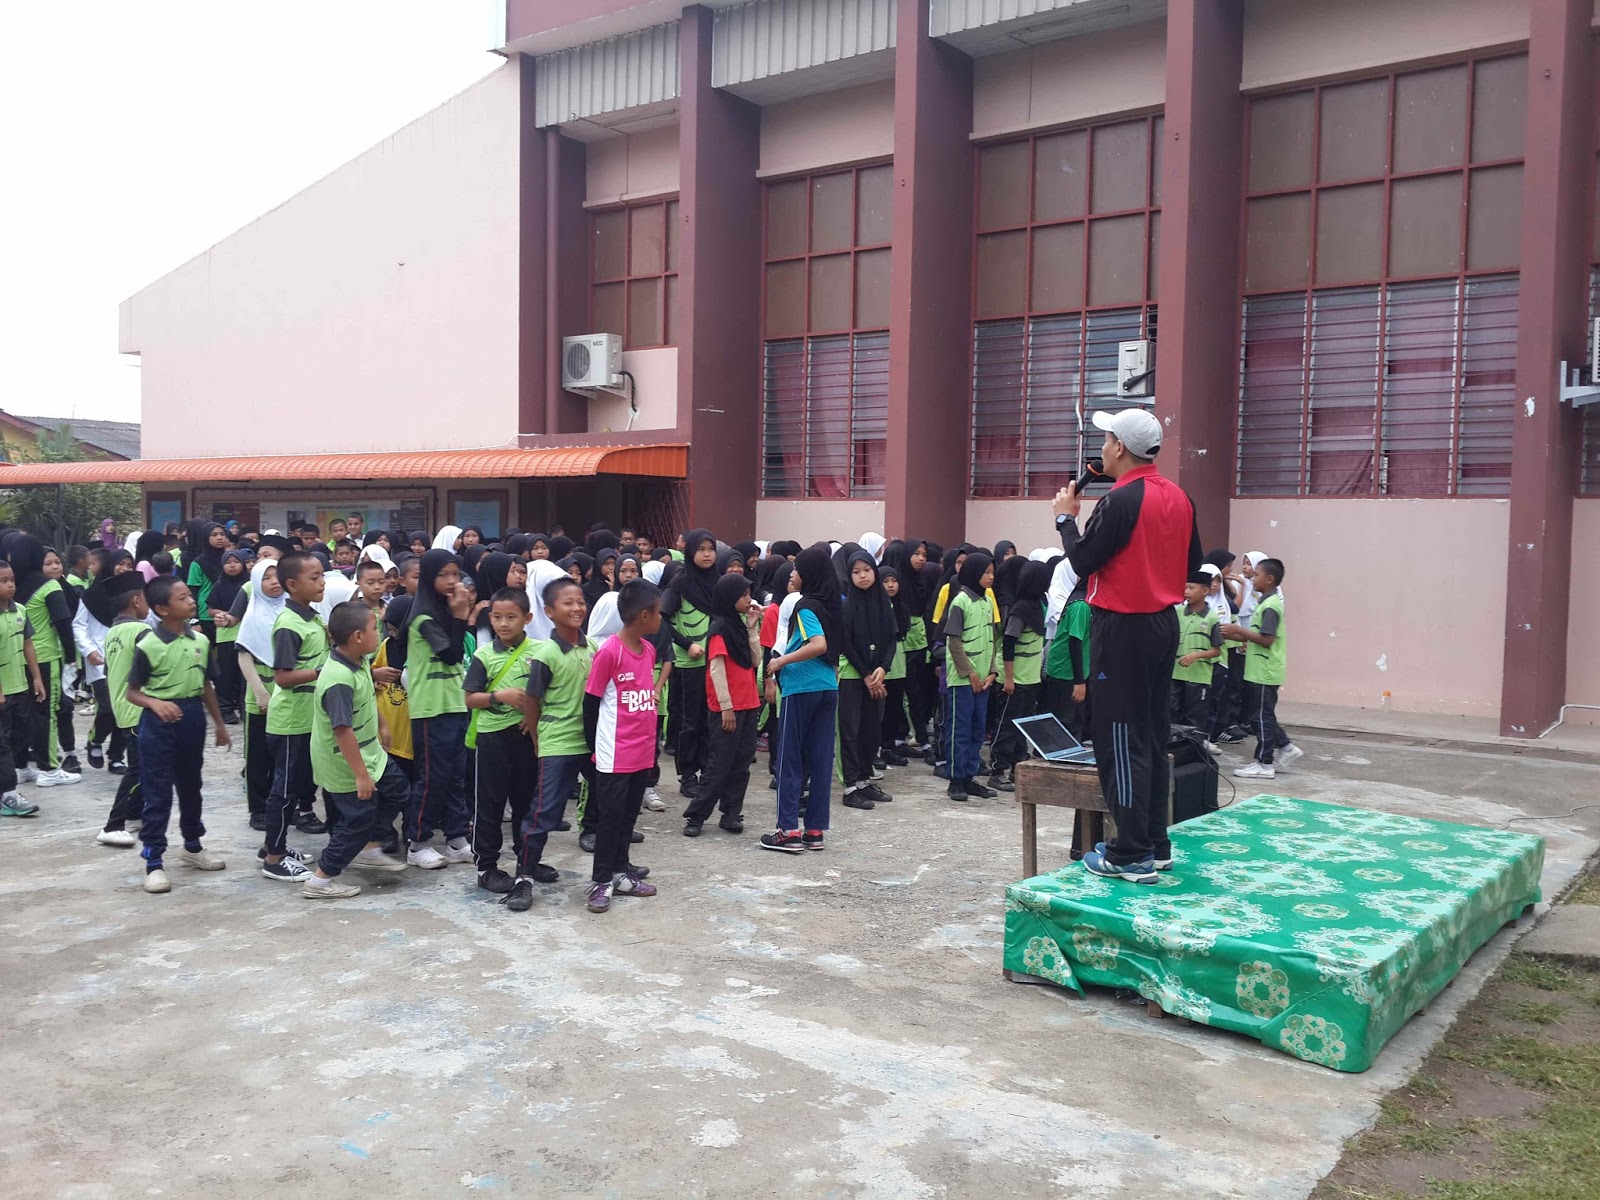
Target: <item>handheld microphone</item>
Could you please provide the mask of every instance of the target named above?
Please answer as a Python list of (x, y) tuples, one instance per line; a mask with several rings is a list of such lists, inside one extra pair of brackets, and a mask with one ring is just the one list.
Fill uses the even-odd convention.
[(1075, 490), (1078, 495), (1083, 495), (1091, 484), (1105, 481), (1109, 478), (1104, 473), (1103, 462), (1100, 458), (1086, 460), (1084, 472), (1076, 479)]

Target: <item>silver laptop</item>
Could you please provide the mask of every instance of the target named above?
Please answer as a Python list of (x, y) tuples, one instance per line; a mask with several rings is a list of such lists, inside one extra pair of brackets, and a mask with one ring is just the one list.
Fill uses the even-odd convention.
[(1055, 763), (1094, 765), (1095, 761), (1094, 748), (1084, 746), (1073, 736), (1054, 714), (1047, 713), (1014, 720), (1013, 724), (1038, 754), (1047, 761)]

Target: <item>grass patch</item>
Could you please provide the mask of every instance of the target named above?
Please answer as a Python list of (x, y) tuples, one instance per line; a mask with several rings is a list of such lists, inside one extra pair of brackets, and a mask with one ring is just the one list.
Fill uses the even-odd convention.
[(1600, 905), (1600, 871), (1594, 871), (1584, 877), (1565, 899), (1564, 903), (1592, 905)]
[(1314, 1200), (1600, 1200), (1600, 1011), (1600, 974), (1566, 964), (1515, 953), (1467, 1009), (1408, 1085), (1383, 1101), (1378, 1124), (1348, 1146), (1339, 1166), (1314, 1193)]

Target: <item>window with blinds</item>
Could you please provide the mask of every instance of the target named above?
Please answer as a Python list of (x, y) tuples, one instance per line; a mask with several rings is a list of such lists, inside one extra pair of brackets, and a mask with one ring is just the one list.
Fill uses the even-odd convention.
[(874, 498), (885, 494), (887, 430), (889, 266), (892, 207), (892, 169), (887, 165), (858, 168), (769, 184), (766, 189), (766, 244), (763, 316), (764, 340), (762, 495), (767, 498)]
[(972, 402), (971, 495), (976, 498), (1047, 497), (1079, 475), (1085, 455), (1084, 425), (1091, 410), (1137, 405), (1119, 394), (1117, 383), (1118, 342), (1155, 336), (1154, 295), (1159, 246), (1162, 117), (1153, 115), (981, 147), (978, 153)]
[(1301, 495), (1366, 496), (1502, 495), (1509, 491), (1517, 330), (1525, 57), (1508, 55), (1254, 99), (1250, 103), (1243, 318), (1236, 488), (1240, 496)]

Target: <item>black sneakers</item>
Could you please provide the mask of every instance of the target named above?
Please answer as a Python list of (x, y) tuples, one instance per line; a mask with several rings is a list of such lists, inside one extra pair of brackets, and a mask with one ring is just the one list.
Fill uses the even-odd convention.
[(501, 902), (511, 911), (522, 912), (529, 910), (532, 906), (533, 894), (531, 881), (525, 879), (517, 879), (508, 894), (504, 896)]
[(686, 822), (683, 831), (683, 836), (691, 838), (695, 838), (699, 837), (702, 831), (702, 822), (695, 820), (690, 820)]
[(842, 802), (844, 806), (863, 810), (870, 810), (876, 806), (865, 787), (858, 787), (846, 792)]
[(869, 783), (857, 791), (876, 804), (886, 803), (893, 801), (893, 796), (882, 789), (875, 783)]
[(742, 816), (725, 816), (719, 820), (719, 828), (731, 834), (742, 834), (745, 828)]
[(534, 881), (542, 883), (549, 883), (558, 882), (561, 873), (551, 865), (540, 862), (533, 865), (529, 873)]
[(808, 830), (802, 836), (802, 846), (807, 851), (821, 851), (825, 849), (825, 832), (818, 830)]
[(804, 837), (800, 831), (788, 831), (779, 830), (763, 835), (759, 840), (760, 848), (787, 853), (805, 853)]
[(585, 853), (593, 853), (596, 842), (596, 835), (592, 832), (585, 832), (580, 834), (579, 843), (580, 850)]
[(87, 758), (90, 766), (96, 769), (103, 769), (105, 765), (105, 759), (102, 747), (96, 744), (90, 744), (87, 748)]
[(477, 882), (478, 887), (495, 894), (506, 894), (512, 891), (515, 882), (510, 875), (496, 867), (480, 873)]
[(964, 790), (969, 797), (978, 798), (994, 798), (999, 794), (990, 788), (978, 783), (974, 778), (963, 781)]

